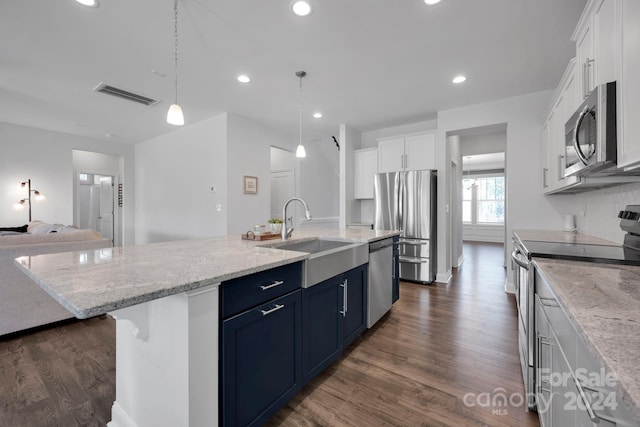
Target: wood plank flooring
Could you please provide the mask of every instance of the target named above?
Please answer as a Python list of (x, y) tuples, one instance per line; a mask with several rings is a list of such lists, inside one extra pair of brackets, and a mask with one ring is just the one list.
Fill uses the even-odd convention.
[[(401, 282), (401, 297), (387, 316), (355, 342), (341, 359), (309, 384), (271, 419), (269, 426), (451, 426), (474, 425), (505, 426), (538, 426), (537, 414), (526, 411), (519, 399), (524, 393), (518, 355), (515, 297), (504, 293), (505, 270), (503, 266), (503, 245), (464, 243), (465, 263), (456, 271), (452, 283), (425, 286)], [(499, 406), (502, 394), (511, 397), (515, 405)], [(495, 406), (490, 403), (497, 397)]]
[(103, 316), (85, 321), (74, 321), (66, 324), (12, 337), (0, 339), (0, 426), (23, 427), (58, 426), (62, 427), (81, 426), (104, 426), (111, 418), (111, 407), (115, 398), (115, 324), (113, 319)]
[[(270, 426), (435, 426), (483, 425), (496, 426), (538, 426), (536, 413), (527, 413), (522, 406), (484, 406), (483, 396), (492, 398), (502, 392), (509, 396), (524, 393), (518, 359), (515, 300), (504, 292), (503, 246), (483, 244), (464, 244), (465, 262), (448, 285), (423, 286), (401, 282), (401, 298), (379, 324), (356, 341), (341, 359), (308, 385), (269, 422)], [(104, 426), (110, 419), (111, 406), (115, 396), (115, 326), (112, 318), (104, 317), (76, 322), (17, 336), (0, 339), (0, 426)], [(475, 407), (466, 406), (464, 397), (468, 392), (467, 403), (476, 403)]]

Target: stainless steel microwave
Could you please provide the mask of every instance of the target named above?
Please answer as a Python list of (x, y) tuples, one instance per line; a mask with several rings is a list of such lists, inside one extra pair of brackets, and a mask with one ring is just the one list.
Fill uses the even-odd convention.
[(567, 122), (565, 126), (565, 137), (566, 163), (565, 176), (585, 176), (606, 175), (609, 170), (615, 171), (617, 167), (617, 138), (616, 115), (616, 81), (597, 86)]

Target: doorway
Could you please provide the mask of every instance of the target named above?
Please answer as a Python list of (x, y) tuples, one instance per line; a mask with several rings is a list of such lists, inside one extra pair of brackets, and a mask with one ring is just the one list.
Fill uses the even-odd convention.
[(80, 228), (87, 229), (92, 229), (98, 231), (102, 236), (111, 240), (113, 247), (114, 243), (115, 229), (114, 213), (115, 209), (114, 193), (115, 177), (88, 173), (79, 173), (77, 179), (78, 184), (77, 193), (77, 205), (78, 217), (77, 224)]
[(123, 209), (121, 196), (122, 192), (122, 179), (124, 168), (124, 157), (80, 150), (72, 150), (73, 166), (73, 221), (78, 227), (94, 229), (99, 232), (105, 237), (111, 239), (113, 246), (122, 246), (123, 238)]
[[(276, 147), (271, 146), (271, 181), (270, 212), (271, 218), (277, 218), (283, 220), (282, 215), (282, 211), (284, 204), (288, 199), (297, 195), (296, 170), (297, 160), (294, 152)], [(298, 208), (297, 203), (290, 212), (290, 216), (296, 218), (300, 216), (297, 213)]]

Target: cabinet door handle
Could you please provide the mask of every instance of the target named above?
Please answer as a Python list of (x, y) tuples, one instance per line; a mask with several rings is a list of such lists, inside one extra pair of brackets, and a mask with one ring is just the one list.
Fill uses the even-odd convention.
[(549, 187), (548, 186), (547, 179), (547, 175), (549, 171), (549, 169), (547, 168), (543, 168), (543, 188)]
[(573, 378), (575, 379), (575, 383), (578, 390), (579, 394), (585, 405), (588, 415), (590, 419), (593, 423), (599, 423), (599, 419), (595, 414), (592, 408), (590, 403), (587, 398), (585, 394), (580, 381), (576, 378)]
[(587, 81), (587, 76), (586, 72), (587, 62), (585, 62), (581, 65), (583, 65), (582, 76), (582, 84), (583, 82), (582, 88), (582, 92), (583, 98), (584, 100), (587, 96), (587, 84), (586, 79)]
[(563, 160), (565, 156), (563, 154), (559, 154), (558, 157), (558, 179), (559, 181), (564, 179), (565, 177), (565, 169)]
[(559, 305), (557, 301), (553, 298), (545, 298), (538, 295), (538, 297), (542, 306), (549, 307), (559, 307)]
[(343, 308), (344, 309), (339, 312), (344, 316), (342, 317), (346, 317), (348, 310), (348, 281), (349, 280), (345, 279), (342, 284), (339, 285), (343, 288)]
[(272, 308), (268, 310), (261, 310), (262, 315), (265, 316), (266, 316), (281, 309), (285, 307), (284, 304), (274, 304), (276, 305)]
[(282, 285), (285, 282), (283, 281), (274, 281), (272, 284), (268, 285), (262, 285), (260, 286), (261, 290), (268, 290), (268, 289)]

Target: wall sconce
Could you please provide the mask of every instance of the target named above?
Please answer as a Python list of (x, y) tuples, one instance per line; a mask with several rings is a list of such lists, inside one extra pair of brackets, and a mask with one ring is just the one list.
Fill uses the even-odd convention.
[(40, 192), (31, 188), (31, 180), (29, 179), (20, 183), (20, 187), (27, 189), (28, 197), (20, 200), (16, 202), (13, 206), (14, 210), (20, 212), (24, 210), (25, 205), (28, 205), (29, 219), (30, 223), (32, 219), (32, 212), (31, 208), (32, 204), (32, 194), (33, 192), (33, 197), (36, 202), (45, 201), (46, 197)]

